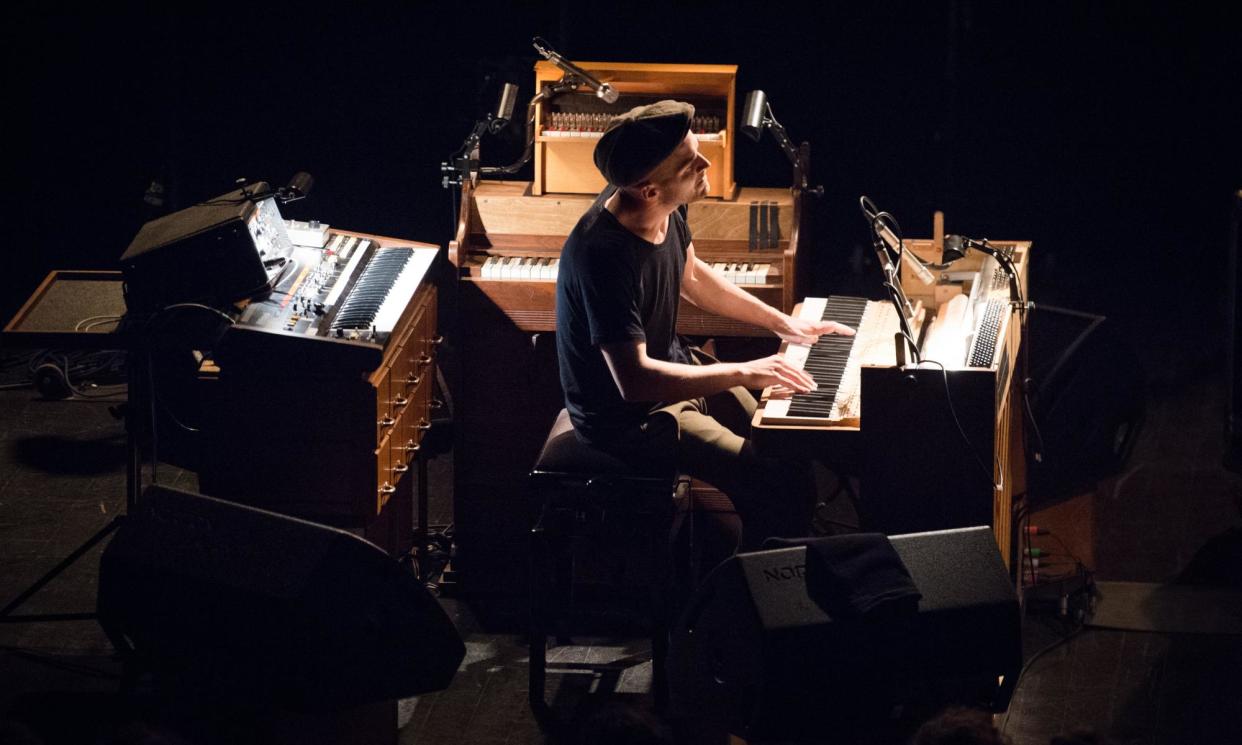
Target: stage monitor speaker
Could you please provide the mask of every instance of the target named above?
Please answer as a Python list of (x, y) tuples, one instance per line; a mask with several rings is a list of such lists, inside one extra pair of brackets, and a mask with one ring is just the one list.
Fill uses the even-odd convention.
[(265, 182), (260, 182), (145, 223), (119, 260), (125, 281), (125, 301), (130, 312), (152, 312), (176, 303), (199, 303), (220, 307), (267, 292), (268, 276), (266, 267), (287, 261), (292, 251), (292, 244), (273, 194)]
[(139, 509), (127, 517), (102, 555), (97, 605), (102, 626), (118, 649), (155, 675), (220, 701), (260, 707), (266, 703), (296, 709), (343, 708), (446, 688), (465, 654), (464, 644), (445, 612), (414, 575), (374, 545), (344, 531), (216, 499), (153, 485), (145, 491)]
[(1022, 664), (1019, 609), (1016, 594), (989, 528), (977, 527), (890, 537), (892, 544), (922, 595), (917, 614), (850, 620), (833, 619), (813, 599), (806, 586), (806, 547), (785, 548), (735, 555), (715, 569), (699, 587), (672, 633), (669, 674), (673, 712), (721, 727), (747, 740), (853, 741), (852, 737), (888, 720), (897, 707), (931, 711), (948, 704), (976, 705), (1000, 712), (1006, 708)]

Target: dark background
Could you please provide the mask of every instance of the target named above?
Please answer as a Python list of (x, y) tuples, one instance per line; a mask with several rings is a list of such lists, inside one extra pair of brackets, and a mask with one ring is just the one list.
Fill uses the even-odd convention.
[[(855, 205), (862, 193), (898, 216), (908, 236), (930, 236), (932, 210), (946, 210), (949, 233), (1036, 241), (1031, 296), (1043, 302), (1108, 314), (1128, 343), (1141, 344), (1152, 332), (1201, 334), (1204, 360), (1219, 360), (1226, 308), (1225, 251), (1230, 193), (1242, 186), (1239, 105), (1242, 34), (1236, 12), (1161, 4), (1084, 2), (1009, 4), (943, 0), (919, 3), (833, 3), (801, 11), (777, 3), (599, 4), (381, 3), (314, 11), (309, 4), (191, 11), (162, 6), (76, 13), (31, 4), (11, 6), (5, 19), (7, 94), (3, 127), (10, 166), (8, 224), (13, 269), (4, 273), (3, 311), (7, 319), (49, 268), (111, 267), (152, 210), (142, 199), (153, 179), (166, 186), (166, 212), (228, 191), (239, 176), (282, 183), (297, 169), (311, 172), (317, 181), (310, 199), (286, 207), (286, 216), (321, 219), (334, 225), (444, 244), (452, 231), (450, 196), (440, 185), (439, 163), (455, 150), (505, 79), (521, 85), (520, 111), (532, 94), (533, 35), (542, 35), (569, 59), (739, 64), (738, 106), (749, 89), (762, 88), (793, 139), (812, 143), (814, 179), (827, 193), (814, 207), (815, 249), (822, 257), (821, 291), (872, 287), (878, 276), (866, 260), (866, 226)], [(787, 186), (790, 170), (773, 140), (740, 140), (736, 144), (736, 179), (741, 185)], [(483, 141), (484, 164), (506, 164), (521, 148), (515, 131)]]

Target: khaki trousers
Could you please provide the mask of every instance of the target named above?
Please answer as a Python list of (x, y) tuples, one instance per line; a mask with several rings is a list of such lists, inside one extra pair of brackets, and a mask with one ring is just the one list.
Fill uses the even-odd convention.
[[(749, 438), (752, 418), (757, 406), (755, 398), (745, 388), (735, 387), (713, 396), (657, 405), (642, 424), (604, 449), (636, 465), (674, 467), (717, 488), (730, 498), (743, 523), (742, 549), (758, 548), (767, 537), (801, 537), (809, 534), (811, 517), (816, 499), (815, 483), (809, 463), (758, 454)], [(697, 364), (713, 360), (695, 349)]]

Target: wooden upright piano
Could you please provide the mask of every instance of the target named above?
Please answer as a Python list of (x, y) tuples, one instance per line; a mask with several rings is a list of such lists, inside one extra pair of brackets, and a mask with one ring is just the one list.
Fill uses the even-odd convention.
[[(806, 252), (800, 249), (802, 198), (797, 190), (738, 188), (732, 178), (736, 66), (575, 63), (619, 91), (619, 101), (609, 106), (588, 93), (572, 92), (543, 101), (536, 109), (535, 182), (487, 181), (463, 184), (459, 222), (447, 254), (457, 273), (458, 329), (452, 334), (455, 365), (450, 374), (455, 403), (455, 523), (457, 550), (454, 567), (468, 592), (512, 592), (525, 581), (525, 533), (528, 526), (526, 476), (562, 403), (555, 346), (555, 278), (561, 247), (571, 230), (605, 184), (590, 158), (607, 115), (667, 97), (694, 102), (702, 151), (712, 160), (709, 197), (688, 206), (688, 220), (698, 257), (719, 267), (744, 289), (787, 312), (804, 293)], [(766, 353), (774, 352), (778, 341), (765, 330), (720, 318), (683, 303), (677, 331), (693, 339), (713, 338), (769, 346)], [(537, 84), (548, 85), (560, 75), (550, 64), (536, 65)]]
[[(912, 305), (920, 309), (915, 333), (923, 337), (924, 364), (899, 366), (894, 341), (897, 314), (890, 302), (837, 299), (837, 307), (855, 305), (862, 318), (839, 318), (857, 326), (858, 336), (845, 342), (850, 361), (827, 372), (830, 409), (795, 395), (795, 402), (772, 390), (766, 390), (753, 422), (753, 439), (760, 450), (824, 459), (857, 476), (861, 483), (859, 514), (863, 529), (895, 534), (990, 525), (1005, 563), (1013, 569), (1017, 548), (1013, 520), (1015, 502), (1024, 492), (1025, 469), (1020, 380), (1023, 318), (1012, 299), (1010, 278), (993, 258), (974, 252), (935, 272), (932, 286), (919, 281), (905, 263), (900, 280)], [(1011, 259), (1019, 288), (1026, 288), (1030, 241), (997, 241), (992, 244)], [(942, 244), (939, 239), (906, 241), (906, 248), (927, 263), (940, 264)], [(787, 357), (798, 365), (819, 347), (843, 343), (841, 337), (823, 337), (815, 346), (781, 345)], [(806, 300), (796, 312), (810, 318), (812, 299)], [(826, 382), (815, 372), (822, 389)]]

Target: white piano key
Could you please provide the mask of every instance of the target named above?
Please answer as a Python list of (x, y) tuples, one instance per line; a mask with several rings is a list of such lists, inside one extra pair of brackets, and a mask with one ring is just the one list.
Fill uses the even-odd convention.
[(383, 301), (372, 325), (379, 333), (390, 333), (393, 329), (417, 289), (425, 277), (439, 250), (432, 248), (415, 248)]
[(758, 269), (758, 265), (753, 263), (749, 263), (745, 265), (742, 277), (742, 284), (751, 285), (762, 284), (761, 277)]
[[(356, 270), (364, 252), (357, 251), (352, 253), (345, 267), (338, 275), (331, 291), (324, 301), (324, 306), (330, 308), (335, 306), (346, 286)], [(346, 245), (342, 250), (340, 255), (344, 257), (347, 252), (353, 245), (355, 239), (351, 236)]]
[(346, 260), (350, 259), (352, 253), (359, 242), (358, 238), (354, 236), (348, 236), (344, 242), (339, 252), (342, 259)]

